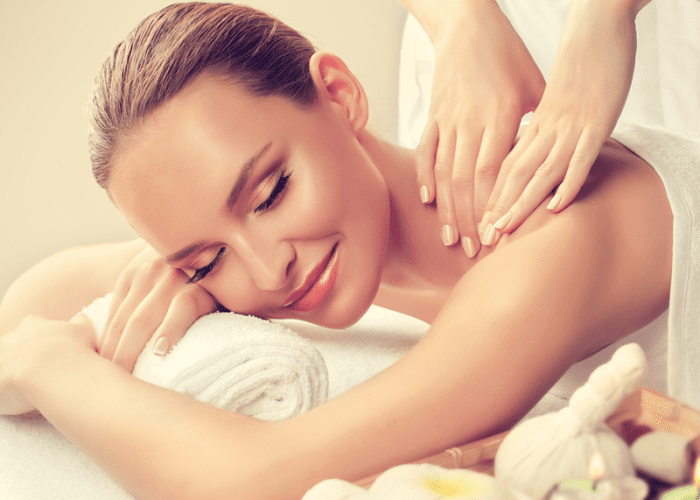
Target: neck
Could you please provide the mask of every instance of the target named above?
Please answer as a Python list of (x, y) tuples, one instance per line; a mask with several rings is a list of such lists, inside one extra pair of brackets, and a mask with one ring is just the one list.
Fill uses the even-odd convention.
[[(381, 280), (381, 288), (374, 303), (411, 314), (425, 320), (430, 321), (456, 283), (478, 259), (469, 259), (459, 244), (447, 248), (441, 243), (439, 222), (434, 204), (426, 205), (420, 201), (416, 175), (416, 156), (414, 151), (405, 149), (382, 140), (364, 130), (358, 139), (384, 178), (390, 195), (390, 239)], [(415, 306), (409, 296), (429, 304), (424, 312), (415, 315)]]

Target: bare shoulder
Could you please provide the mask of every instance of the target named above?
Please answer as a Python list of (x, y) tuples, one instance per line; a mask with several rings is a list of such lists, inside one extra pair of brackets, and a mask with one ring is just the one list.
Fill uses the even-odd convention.
[(541, 349), (547, 343), (557, 344), (564, 365), (587, 356), (647, 324), (664, 311), (668, 305), (672, 256), (672, 215), (663, 184), (651, 166), (619, 144), (611, 141), (603, 149), (578, 197), (572, 205), (557, 215), (545, 209), (548, 199), (513, 234), (504, 236), (493, 253), (473, 267), (454, 290), (453, 301), (477, 300), (480, 308), (496, 318), (508, 318), (508, 328), (525, 331), (532, 349)]
[(121, 272), (126, 266), (144, 247), (142, 239), (127, 242), (77, 247), (64, 250), (48, 257), (35, 265), (18, 278), (8, 290), (0, 304), (0, 335), (9, 332), (27, 315), (37, 315), (52, 319), (69, 319), (93, 300), (112, 291)]

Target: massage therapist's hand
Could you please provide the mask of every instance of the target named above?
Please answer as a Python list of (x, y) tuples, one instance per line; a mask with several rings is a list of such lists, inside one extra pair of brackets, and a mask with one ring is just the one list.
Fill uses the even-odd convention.
[(429, 13), (414, 13), (428, 33), (435, 48), (435, 73), (428, 121), (418, 148), (418, 168), (417, 177), (421, 198), (426, 203), (436, 201), (443, 243), (448, 246), (460, 242), (470, 258), (478, 252), (480, 245), (476, 224), (483, 214), (502, 162), (512, 147), (522, 116), (536, 107), (544, 89), (544, 79), (524, 44), (494, 0), (444, 1), (439, 8), (433, 1), (427, 9)]
[(556, 59), (541, 101), (522, 137), (504, 161), (481, 224), (483, 245), (497, 242), (500, 233), (507, 233), (515, 230), (551, 192), (558, 185), (555, 196), (547, 205), (551, 211), (560, 212), (574, 200), (602, 146), (614, 129), (627, 97), (633, 72), (636, 47), (635, 17), (640, 5), (620, 7), (617, 1), (592, 2), (573, 0), (570, 7)]
[(33, 404), (25, 398), (19, 386), (18, 382), (28, 370), (42, 369), (42, 356), (60, 356), (67, 360), (67, 353), (77, 349), (96, 351), (96, 332), (88, 317), (81, 313), (68, 321), (49, 320), (35, 316), (27, 316), (14, 331), (0, 337), (0, 415), (10, 415), (23, 413), (34, 410)]
[(103, 336), (100, 341), (98, 348), (100, 354), (131, 373), (138, 357), (150, 339), (155, 336), (154, 353), (164, 356), (198, 318), (217, 309), (217, 303), (211, 295), (198, 285), (187, 282), (189, 278), (185, 273), (166, 264), (161, 256), (149, 246), (144, 244), (144, 248), (124, 270), (119, 277), (111, 304)]

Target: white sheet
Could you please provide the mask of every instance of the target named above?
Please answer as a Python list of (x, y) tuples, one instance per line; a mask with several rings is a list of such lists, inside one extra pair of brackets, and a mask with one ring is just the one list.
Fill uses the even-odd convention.
[[(20, 416), (0, 416), (0, 500), (133, 500), (133, 498), (41, 416), (34, 413)], [(329, 398), (334, 397), (384, 369), (410, 350), (427, 331), (428, 325), (419, 320), (372, 305), (363, 318), (355, 325), (344, 331), (332, 330), (297, 321), (282, 322), (287, 326), (309, 340), (321, 353), (328, 369), (329, 383)]]

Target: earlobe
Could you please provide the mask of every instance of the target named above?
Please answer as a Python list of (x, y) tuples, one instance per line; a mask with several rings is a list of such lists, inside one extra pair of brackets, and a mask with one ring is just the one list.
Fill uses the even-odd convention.
[(310, 71), (315, 84), (320, 93), (327, 95), (329, 99), (342, 107), (354, 132), (358, 133), (366, 126), (368, 119), (368, 105), (366, 93), (360, 83), (339, 57), (327, 52), (316, 52), (310, 60)]

